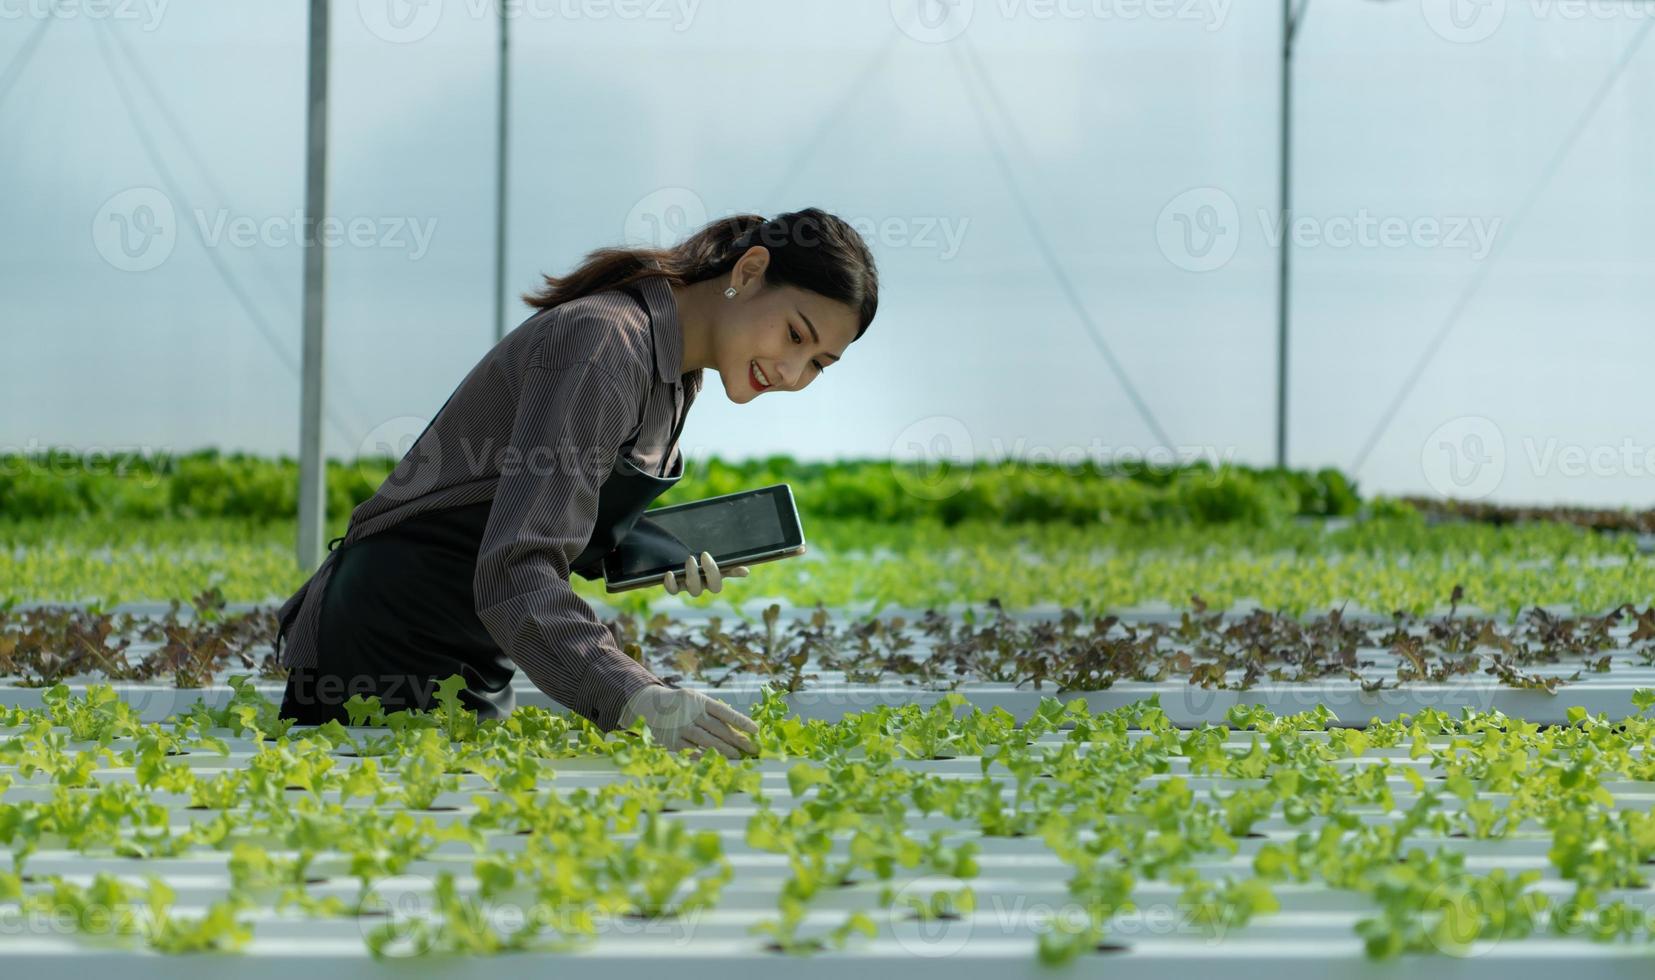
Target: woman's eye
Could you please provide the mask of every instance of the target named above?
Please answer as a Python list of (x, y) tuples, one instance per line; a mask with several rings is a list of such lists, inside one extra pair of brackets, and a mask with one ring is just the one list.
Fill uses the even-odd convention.
[[(802, 338), (795, 329), (789, 325), (789, 336), (795, 344), (802, 343)], [(816, 368), (817, 372), (821, 373), (825, 371), (825, 366), (819, 362), (811, 361), (812, 366)]]

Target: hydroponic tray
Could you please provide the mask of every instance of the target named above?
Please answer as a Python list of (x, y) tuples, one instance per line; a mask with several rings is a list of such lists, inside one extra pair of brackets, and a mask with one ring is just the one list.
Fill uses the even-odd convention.
[[(967, 683), (953, 689), (984, 710), (1003, 708), (1020, 721), (1028, 719), (1043, 698), (1082, 699), (1093, 712), (1112, 710), (1155, 696), (1173, 723), (1182, 727), (1220, 723), (1234, 705), (1262, 705), (1277, 713), (1289, 714), (1323, 705), (1333, 711), (1341, 725), (1361, 726), (1376, 718), (1384, 722), (1432, 708), (1457, 715), (1462, 710), (1494, 711), (1540, 724), (1563, 724), (1571, 706), (1617, 718), (1632, 713), (1634, 691), (1655, 687), (1655, 673), (1647, 668), (1627, 668), (1624, 675), (1584, 680), (1562, 687), (1555, 694), (1502, 686), (1489, 679), (1448, 684), (1413, 684), (1380, 692), (1364, 692), (1354, 683), (1261, 684), (1246, 691), (1207, 689), (1185, 683), (1122, 682), (1105, 691), (1057, 693), (1049, 684), (1043, 692), (1004, 684)], [(866, 710), (881, 705), (934, 704), (949, 692), (896, 684), (875, 685), (834, 683), (824, 680), (789, 696), (790, 707), (802, 718), (833, 721), (850, 711)], [(233, 692), (226, 684), (184, 690), (159, 684), (110, 684), (147, 721), (160, 721), (189, 709), (197, 700), (218, 708), (229, 701)], [(761, 680), (745, 680), (714, 687), (686, 681), (679, 686), (702, 691), (746, 712), (756, 703), (765, 685)], [(0, 684), (0, 705), (40, 708), (43, 689)], [(563, 707), (520, 677), (513, 685), (518, 704), (562, 711)], [(260, 681), (254, 687), (272, 701), (281, 700), (284, 685)], [(77, 692), (105, 681), (90, 676), (68, 683)]]
[[(1137, 908), (1112, 919), (1107, 952), (1096, 952), (1055, 970), (1035, 959), (1036, 933), (1066, 908), (1069, 868), (1038, 838), (988, 838), (937, 816), (907, 819), (912, 836), (948, 827), (980, 843), (979, 874), (968, 882), (977, 896), (976, 910), (960, 918), (922, 923), (879, 903), (874, 880), (830, 890), (813, 901), (806, 923), (826, 930), (852, 910), (869, 910), (879, 935), (841, 950), (800, 958), (765, 951), (747, 927), (771, 912), (786, 869), (784, 857), (747, 846), (741, 830), (754, 810), (737, 796), (718, 806), (679, 802), (673, 820), (718, 833), (734, 873), (714, 908), (674, 920), (600, 919), (595, 947), (575, 953), (523, 953), (484, 958), (444, 956), (376, 961), (367, 952), (363, 934), (381, 919), (311, 918), (265, 909), (244, 916), (255, 936), (241, 953), (164, 956), (78, 935), (72, 929), (21, 921), (0, 901), (0, 960), (9, 976), (58, 976), (86, 970), (115, 969), (128, 979), (237, 976), (258, 978), (391, 976), (544, 977), (549, 972), (599, 970), (607, 980), (726, 977), (742, 971), (837, 978), (851, 971), (898, 971), (911, 977), (986, 978), (1102, 975), (1163, 980), (1169, 973), (1293, 980), (1333, 976), (1402, 978), (1427, 970), (1434, 976), (1551, 980), (1562, 970), (1591, 977), (1648, 977), (1651, 948), (1544, 937), (1478, 944), (1458, 956), (1367, 960), (1354, 924), (1375, 911), (1366, 896), (1318, 885), (1276, 884), (1280, 909), (1241, 927), (1208, 932), (1183, 919), (1178, 889), (1164, 882), (1141, 881), (1133, 892)], [(28, 872), (86, 884), (100, 871), (133, 880), (157, 874), (174, 890), (176, 915), (198, 915), (230, 888), (225, 852), (203, 849), (176, 857), (135, 860), (42, 849), (29, 858)], [(1537, 870), (1540, 892), (1561, 900), (1571, 888), (1548, 863), (1546, 836), (1522, 831), (1504, 840), (1461, 840), (1421, 834), (1412, 842), (1466, 853), (1466, 872)], [(429, 911), (434, 874), (452, 870), (462, 891), (475, 889), (469, 848), (447, 845), (374, 889), (398, 916), (420, 916)], [(1235, 855), (1194, 861), (1202, 876), (1244, 875), (1261, 847), (1307, 830), (1288, 826), (1279, 817), (1259, 822)], [(556, 789), (596, 788), (623, 779), (605, 759), (554, 759)], [(228, 756), (193, 750), (183, 761), (202, 776), (244, 768), (260, 745), (249, 738), (227, 738)], [(311, 867), (310, 895), (350, 897), (360, 889), (339, 858), (323, 853)], [(466, 775), (464, 789), (438, 797), (429, 816), (441, 823), (462, 821), (475, 812), (472, 796), (491, 791), (479, 776)], [(970, 779), (982, 773), (977, 757), (904, 761), (903, 769)], [(784, 812), (792, 807), (784, 761), (757, 761), (771, 808)], [(1258, 781), (1188, 777), (1186, 760), (1176, 758), (1156, 782), (1180, 775), (1199, 794), (1236, 791)], [(1655, 801), (1655, 782), (1608, 783), (1618, 808), (1647, 810)], [(1356, 767), (1379, 761), (1427, 772), (1430, 759), (1412, 759), (1404, 748), (1379, 748), (1345, 761)], [(46, 778), (0, 766), (15, 781), (0, 797), (13, 802), (47, 794)], [(1642, 909), (1655, 909), (1655, 891), (1628, 889), (1606, 894)], [(180, 797), (156, 792), (154, 799), (171, 807), (175, 831), (191, 822)], [(519, 834), (490, 834), (490, 851), (510, 853), (526, 846)], [(1398, 812), (1418, 797), (1409, 781), (1392, 777)], [(939, 885), (935, 878), (906, 876), (898, 870), (898, 891)], [(132, 780), (131, 768), (99, 770), (99, 781)], [(513, 915), (509, 900), (490, 904), (491, 915)], [(1245, 753), (1251, 742), (1232, 736), (1224, 748)], [(1374, 810), (1361, 818), (1384, 822), (1397, 816)], [(1063, 739), (1046, 735), (1039, 743), (1055, 748)]]
[[(666, 613), (679, 620), (700, 621), (716, 616), (728, 619), (740, 616), (757, 621), (768, 607), (777, 606), (783, 621), (808, 620), (818, 607), (796, 604), (783, 597), (750, 597), (737, 603), (701, 604), (673, 596), (659, 596), (650, 600), (649, 613)], [(915, 607), (863, 601), (831, 605), (833, 613), (848, 617), (878, 616), (883, 619), (901, 617), (916, 622), (930, 610), (959, 620), (970, 613), (983, 621), (997, 615), (986, 602), (957, 602), (929, 607)], [(1139, 623), (1176, 623), (1188, 608), (1164, 602), (1148, 602), (1137, 605), (1096, 610), (1097, 616), (1116, 615), (1124, 621)], [(1347, 620), (1369, 623), (1389, 623), (1393, 612), (1366, 608), (1353, 601), (1339, 601), (1311, 611), (1312, 615), (1338, 608)], [(1068, 608), (1056, 602), (1004, 609), (1006, 617), (1021, 622), (1057, 622)], [(1463, 602), (1456, 607), (1440, 605), (1419, 618), (1433, 620), (1450, 616), (1488, 616), (1507, 621), (1518, 619)], [(169, 602), (142, 601), (121, 603), (105, 607), (105, 612), (158, 618), (169, 612)], [(1221, 614), (1227, 619), (1239, 619), (1268, 606), (1243, 598), (1225, 609), (1209, 608), (1208, 614)], [(263, 603), (236, 602), (224, 604), (223, 611), (229, 615), (276, 609), (287, 597), (274, 597)], [(16, 603), (14, 609), (25, 610), (55, 607), (86, 609), (91, 605), (84, 601), (33, 600)], [(1540, 608), (1558, 615), (1602, 615), (1609, 610), (1575, 610), (1571, 604), (1541, 604)], [(620, 609), (605, 602), (600, 596), (586, 599), (599, 618), (612, 618), (620, 614)], [(186, 602), (177, 614), (183, 619), (191, 619), (194, 612)]]
[[(809, 653), (790, 703), (801, 716), (826, 720), (878, 705), (931, 704), (952, 690), (984, 709), (1001, 708), (1024, 720), (1048, 697), (1083, 699), (1092, 711), (1111, 710), (1154, 696), (1175, 724), (1186, 726), (1221, 721), (1234, 705), (1260, 705), (1285, 714), (1325, 705), (1347, 726), (1391, 719), (1426, 709), (1494, 711), (1546, 724), (1563, 722), (1572, 707), (1612, 715), (1630, 714), (1636, 690), (1655, 687), (1655, 644), (1650, 644), (1650, 613), (1599, 621), (1534, 618), (1509, 633), (1524, 649), (1541, 640), (1529, 657), (1502, 656), (1487, 635), (1505, 633), (1461, 606), (1452, 633), (1457, 643), (1482, 628), (1475, 655), (1455, 654), (1438, 637), (1407, 659), (1393, 648), (1354, 645), (1383, 639), (1397, 624), (1348, 628), (1350, 617), (1320, 619), (1302, 634), (1294, 620), (1265, 616), (1239, 630), (1228, 624), (1256, 608), (1238, 604), (1218, 628), (1210, 611), (1179, 630), (1163, 625), (1188, 613), (1141, 606), (1107, 629), (1109, 639), (1082, 649), (1081, 641), (1094, 635), (1092, 620), (1069, 621), (1062, 627), (995, 625), (1000, 612), (993, 608), (970, 623), (882, 614), (868, 622), (881, 630), (871, 641), (839, 628), (856, 617), (827, 619), (828, 634), (811, 632), (816, 609), (785, 609), (767, 642), (764, 630), (742, 626), (739, 644), (774, 643), (783, 656), (796, 649)], [(675, 675), (660, 658), (698, 630), (715, 634), (686, 609), (663, 638), (626, 620), (627, 636), (647, 646), (648, 662), (676, 684), (705, 691), (747, 710), (767, 686), (787, 679), (706, 663), (701, 677)], [(237, 671), (221, 671), (209, 686), (178, 688), (167, 671), (148, 681), (114, 680), (118, 693), (152, 722), (187, 709), (198, 698), (215, 707), (231, 696), (225, 681)], [(814, 654), (843, 656), (860, 642), (882, 656), (900, 656), (907, 678), (887, 663), (880, 682), (829, 668)], [(0, 705), (40, 706), (39, 682), (0, 675)], [(520, 674), (514, 686), (519, 704), (557, 710), (561, 708)], [(162, 644), (137, 639), (115, 655), (129, 663), (147, 662)], [(1016, 650), (1015, 662), (980, 663), (973, 647), (984, 642), (990, 650)], [(1129, 679), (1158, 671), (1164, 658), (1184, 655), (1185, 665), (1161, 681)], [(1061, 694), (1047, 658), (1056, 657), (1065, 676), (1099, 684), (1090, 688), (1074, 684)], [(1017, 684), (977, 677), (1025, 676), (1036, 661), (1047, 680)], [(1053, 622), (1052, 610), (1026, 610), (1009, 618), (1020, 624)], [(103, 675), (85, 674), (63, 679), (73, 690), (108, 681)], [(1419, 619), (1404, 622), (1408, 634), (1422, 638), (1439, 625)], [(950, 656), (963, 651), (977, 676), (958, 677)], [(1334, 650), (1351, 645), (1354, 667), (1334, 666)], [(243, 652), (255, 663), (269, 659), (271, 647), (254, 645)], [(258, 690), (279, 701), (282, 684), (263, 680)], [(1155, 637), (1147, 655), (1125, 637)], [(1130, 665), (1114, 665), (1115, 642), (1123, 643)], [(1202, 645), (1222, 646), (1226, 671)], [(1590, 630), (1601, 631), (1603, 650), (1583, 641)], [(1441, 671), (1435, 679), (1398, 681), (1399, 674), (1430, 676), (1426, 670)], [(1240, 663), (1266, 668), (1249, 681)], [(1275, 670), (1289, 677), (1301, 669), (1308, 680), (1276, 680)], [(774, 651), (764, 669), (785, 669)], [(828, 661), (836, 666), (870, 662), (865, 658)], [(1207, 668), (1196, 683), (1191, 663)], [(1460, 659), (1478, 668), (1461, 670)]]
[[(1177, 678), (1160, 682), (1118, 681), (1106, 690), (1058, 692), (1056, 686), (967, 681), (952, 687), (929, 687), (889, 680), (876, 684), (847, 682), (842, 672), (819, 669), (813, 661), (805, 665), (805, 675), (815, 674), (789, 700), (800, 717), (835, 720), (848, 712), (884, 705), (933, 704), (952, 689), (985, 710), (1001, 707), (1021, 720), (1028, 718), (1044, 698), (1083, 699), (1093, 712), (1115, 709), (1153, 696), (1176, 725), (1185, 726), (1221, 722), (1232, 705), (1262, 705), (1281, 715), (1324, 705), (1335, 713), (1342, 725), (1361, 725), (1374, 718), (1390, 720), (1428, 708), (1457, 713), (1463, 709), (1498, 712), (1543, 724), (1562, 723), (1571, 706), (1619, 717), (1634, 712), (1633, 693), (1641, 688), (1655, 688), (1655, 667), (1624, 652), (1611, 653), (1608, 671), (1583, 674), (1553, 691), (1509, 686), (1487, 675), (1464, 675), (1443, 683), (1412, 681), (1394, 687), (1398, 657), (1388, 649), (1358, 649), (1358, 657), (1373, 664), (1358, 671), (1368, 681), (1385, 680), (1388, 687), (1367, 692), (1355, 681), (1337, 677), (1300, 682), (1263, 681), (1245, 689), (1206, 687)], [(160, 681), (145, 683), (114, 682), (111, 686), (148, 721), (158, 721), (189, 708), (198, 698), (216, 708), (232, 696), (225, 674), (214, 686), (182, 689)], [(678, 685), (701, 690), (746, 711), (771, 679), (740, 674), (718, 685), (688, 679)], [(0, 705), (40, 707), (42, 690), (0, 676)], [(519, 673), (513, 685), (518, 704), (561, 710), (560, 706)], [(64, 681), (72, 690), (83, 691), (90, 684), (111, 683), (98, 675), (81, 675)], [(284, 684), (259, 680), (254, 686), (272, 700), (280, 701)], [(1573, 672), (1567, 664), (1536, 672), (1568, 678)], [(1239, 685), (1241, 672), (1230, 671), (1225, 682)], [(142, 655), (146, 645), (133, 644), (133, 655)]]

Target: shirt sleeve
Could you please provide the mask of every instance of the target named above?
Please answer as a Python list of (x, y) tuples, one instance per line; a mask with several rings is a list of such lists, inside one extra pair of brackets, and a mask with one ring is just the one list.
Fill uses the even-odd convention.
[(633, 423), (637, 405), (628, 384), (600, 365), (589, 361), (559, 367), (533, 366), (526, 371), (508, 448), (502, 453), (499, 480), (481, 543), (473, 586), (477, 614), (493, 639), (543, 693), (607, 731), (616, 727), (621, 708), (636, 690), (663, 681), (619, 649), (611, 633), (569, 583), (570, 567), (590, 538), (598, 511), (598, 494)]

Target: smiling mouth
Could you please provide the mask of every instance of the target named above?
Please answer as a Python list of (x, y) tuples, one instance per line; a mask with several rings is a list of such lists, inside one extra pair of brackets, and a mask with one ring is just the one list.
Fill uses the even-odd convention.
[(749, 380), (754, 389), (761, 392), (766, 390), (772, 385), (764, 383), (760, 378), (758, 365), (753, 360), (750, 364)]

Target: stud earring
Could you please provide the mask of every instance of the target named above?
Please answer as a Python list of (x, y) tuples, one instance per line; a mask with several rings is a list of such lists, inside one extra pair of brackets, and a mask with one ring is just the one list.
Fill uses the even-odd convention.
[(733, 299), (738, 294), (738, 290), (735, 287), (731, 286), (724, 289), (724, 296), (729, 299)]

